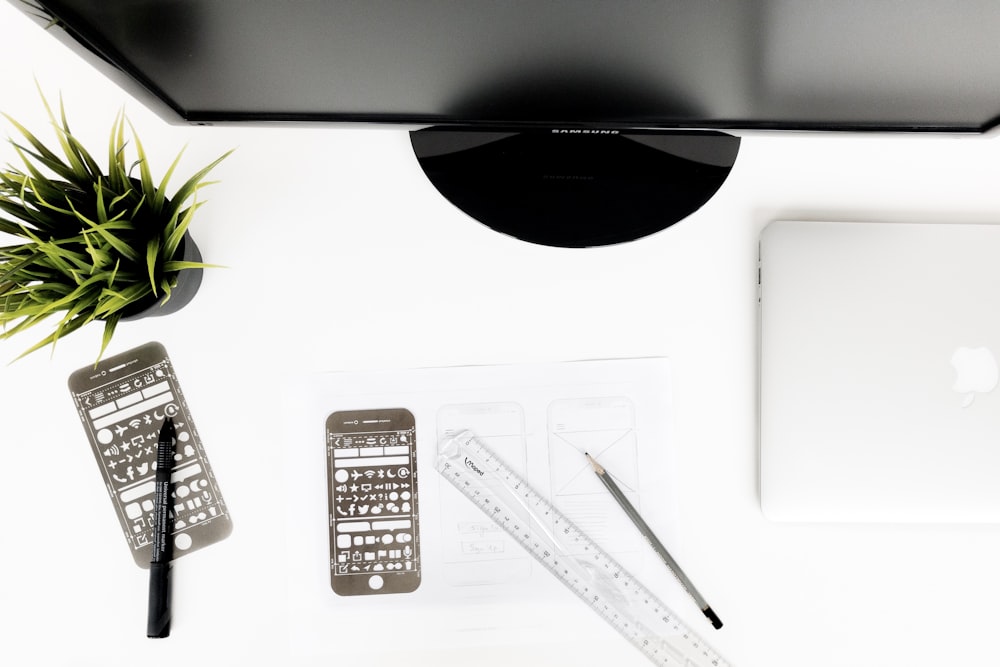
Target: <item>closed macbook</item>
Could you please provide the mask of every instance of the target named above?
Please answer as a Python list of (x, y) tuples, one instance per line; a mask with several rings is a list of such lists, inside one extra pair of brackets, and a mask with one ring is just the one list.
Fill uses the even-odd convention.
[(862, 222), (778, 222), (767, 225), (760, 237), (760, 485), (762, 511), (776, 521), (914, 522), (1000, 522), (1000, 392), (997, 388), (1000, 351), (1000, 226), (985, 224), (917, 224)]

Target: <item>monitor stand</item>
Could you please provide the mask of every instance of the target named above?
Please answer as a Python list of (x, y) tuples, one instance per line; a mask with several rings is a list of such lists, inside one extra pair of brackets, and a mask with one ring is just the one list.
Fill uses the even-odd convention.
[(657, 232), (687, 217), (710, 199), (725, 181), (737, 157), (740, 138), (719, 132), (701, 131), (606, 130), (534, 128), (508, 129), (432, 127), (410, 132), (412, 147), (424, 172), (441, 194), (464, 212), (493, 229), (529, 242), (557, 247), (582, 247), (608, 245), (629, 241)]

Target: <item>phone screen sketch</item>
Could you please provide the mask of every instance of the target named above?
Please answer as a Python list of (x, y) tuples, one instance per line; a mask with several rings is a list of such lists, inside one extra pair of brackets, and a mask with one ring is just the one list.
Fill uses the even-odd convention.
[[(441, 479), (441, 495), (442, 542), (446, 566), (444, 571), (447, 581), (453, 585), (475, 585), (501, 583), (523, 579), (530, 574), (531, 558), (519, 544), (477, 507), (467, 501), (447, 482)], [(521, 405), (511, 402), (445, 405), (437, 415), (438, 447), (463, 431), (471, 431), (479, 441), (491, 448), (509, 467), (522, 475), (526, 475), (526, 453), (524, 415)]]
[(96, 367), (91, 365), (74, 372), (69, 379), (69, 387), (96, 460), (99, 466), (127, 542), (137, 565), (148, 569), (152, 554), (155, 466), (159, 432), (166, 416), (172, 417), (177, 431), (171, 510), (175, 558), (223, 539), (231, 533), (232, 527), (229, 513), (191, 417), (171, 362), (163, 346), (154, 342), (102, 360)]
[(413, 415), (407, 409), (376, 409), (335, 412), (328, 417), (326, 424), (330, 546), (331, 587), (339, 596), (413, 592), (421, 582), (416, 456), (415, 423)]
[(638, 451), (633, 403), (626, 396), (557, 399), (548, 406), (549, 466), (553, 500), (573, 521), (618, 557), (641, 548), (641, 538), (624, 513), (613, 501), (584, 457), (587, 452), (607, 469), (623, 492), (634, 505), (639, 506), (639, 484)]

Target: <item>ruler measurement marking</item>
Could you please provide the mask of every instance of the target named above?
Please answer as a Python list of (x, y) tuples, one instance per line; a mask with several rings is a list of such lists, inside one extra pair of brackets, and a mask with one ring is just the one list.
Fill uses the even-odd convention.
[[(488, 448), (466, 432), (453, 439), (438, 458), (437, 470), (561, 581), (624, 637), (650, 659), (661, 665), (688, 664), (722, 666), (726, 664), (666, 606), (594, 542), (516, 474), (505, 466)], [(656, 618), (653, 623), (665, 629), (658, 632), (652, 627), (647, 627), (616, 606), (615, 595), (605, 596), (598, 581), (585, 581), (580, 569), (593, 580), (594, 571), (606, 578), (605, 586), (624, 599), (626, 605), (641, 602), (640, 608)], [(503, 482), (502, 486), (528, 514), (527, 526), (523, 526), (516, 507), (507, 507), (501, 491), (490, 488), (486, 480)], [(554, 534), (562, 535), (575, 551), (583, 550), (577, 557), (571, 553), (559, 554), (560, 545)], [(461, 457), (444, 454), (449, 447), (458, 447), (461, 438), (467, 469), (457, 462)], [(540, 535), (532, 534), (531, 519), (538, 525)], [(545, 521), (551, 517), (551, 534)], [(600, 572), (601, 565), (607, 573)], [(549, 538), (554, 544), (546, 544)]]

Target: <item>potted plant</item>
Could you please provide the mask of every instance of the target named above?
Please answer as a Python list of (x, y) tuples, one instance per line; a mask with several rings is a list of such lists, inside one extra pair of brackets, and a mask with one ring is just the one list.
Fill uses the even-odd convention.
[[(112, 125), (105, 170), (71, 133), (61, 99), (58, 120), (43, 94), (42, 101), (55, 130), (62, 155), (48, 148), (21, 124), (4, 114), (24, 140), (9, 139), (24, 166), (0, 170), (0, 339), (7, 339), (51, 317), (57, 318), (54, 330), (22, 353), (18, 359), (96, 320), (105, 324), (99, 358), (103, 354), (120, 320), (173, 311), (191, 299), (200, 282), (204, 265), (187, 230), (200, 203), (194, 199), (206, 176), (231, 150), (191, 177), (169, 198), (165, 190), (184, 150), (174, 160), (159, 183), (155, 185), (143, 147), (132, 125), (121, 111)], [(129, 135), (136, 158), (130, 165), (125, 154)], [(18, 242), (6, 246), (7, 236)]]

